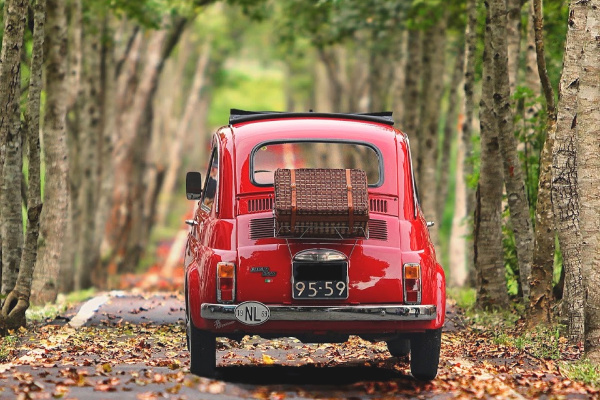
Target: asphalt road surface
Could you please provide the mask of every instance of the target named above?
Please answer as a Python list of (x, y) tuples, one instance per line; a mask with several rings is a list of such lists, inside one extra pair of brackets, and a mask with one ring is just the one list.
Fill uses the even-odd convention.
[[(150, 295), (114, 292), (92, 299), (57, 319), (22, 343), (21, 350), (15, 362), (0, 366), (0, 398), (130, 399), (218, 399), (241, 398), (272, 399), (307, 399), (340, 398), (365, 399), (386, 397), (424, 399), (442, 399), (455, 397), (456, 393), (436, 389), (435, 385), (415, 381), (408, 372), (408, 360), (391, 357), (384, 343), (372, 344), (355, 337), (345, 344), (304, 344), (292, 338), (269, 341), (256, 337), (246, 337), (241, 343), (225, 340), (219, 340), (217, 354), (218, 376), (216, 380), (197, 377), (189, 373), (189, 363), (184, 331), (184, 303), (181, 295), (169, 293)], [(447, 329), (456, 329), (450, 317)]]

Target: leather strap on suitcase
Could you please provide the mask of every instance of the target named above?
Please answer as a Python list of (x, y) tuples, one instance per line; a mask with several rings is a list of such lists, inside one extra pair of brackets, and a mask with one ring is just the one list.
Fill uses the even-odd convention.
[(290, 228), (293, 233), (294, 231), (296, 222), (297, 204), (296, 180), (295, 175), (295, 170), (291, 168), (290, 172), (291, 176), (291, 213)]
[(349, 228), (351, 233), (355, 233), (354, 218), (354, 213), (352, 193), (351, 172), (350, 168), (345, 170), (346, 174), (347, 194), (347, 199), (349, 215)]

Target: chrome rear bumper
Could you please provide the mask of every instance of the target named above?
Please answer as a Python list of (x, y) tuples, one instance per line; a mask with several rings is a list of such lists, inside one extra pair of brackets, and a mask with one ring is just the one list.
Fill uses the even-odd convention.
[[(427, 321), (436, 319), (436, 305), (388, 305), (382, 306), (368, 305), (346, 306), (292, 306), (266, 305), (270, 312), (269, 320), (284, 321)], [(201, 307), (201, 317), (207, 319), (236, 320), (234, 313), (237, 305), (203, 303)]]

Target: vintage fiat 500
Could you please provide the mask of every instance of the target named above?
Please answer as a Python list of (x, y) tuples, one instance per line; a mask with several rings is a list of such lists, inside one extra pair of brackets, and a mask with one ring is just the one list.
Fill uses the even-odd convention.
[(187, 198), (199, 202), (193, 218), (185, 222), (191, 226), (185, 253), (185, 290), (188, 346), (191, 359), (191, 373), (210, 377), (216, 373), (216, 337), (239, 339), (248, 334), (268, 338), (292, 336), (306, 342), (344, 342), (352, 334), (368, 340), (386, 341), (392, 356), (410, 356), (411, 374), (419, 380), (431, 380), (437, 375), (445, 307), (445, 275), (436, 259), (427, 224), (419, 207), (407, 135), (393, 127), (391, 113), (349, 114), (255, 112), (232, 110), (228, 125), (218, 129), (212, 138), (212, 148), (204, 181), (199, 172), (189, 172), (186, 177)]

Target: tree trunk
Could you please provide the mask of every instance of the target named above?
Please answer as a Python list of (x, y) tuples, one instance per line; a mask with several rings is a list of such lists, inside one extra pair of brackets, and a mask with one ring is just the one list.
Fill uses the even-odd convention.
[(468, 283), (475, 287), (477, 274), (475, 270), (474, 260), (473, 231), (473, 217), (475, 206), (475, 195), (473, 189), (468, 185), (468, 181), (473, 174), (473, 149), (472, 140), (474, 107), (475, 103), (474, 96), (475, 72), (475, 59), (477, 51), (477, 11), (476, 0), (467, 0), (466, 8), (467, 20), (465, 35), (464, 97), (464, 104), (465, 112), (461, 138), (461, 143), (464, 152), (463, 173), (466, 203), (466, 209), (461, 211), (461, 219), (467, 227), (466, 230), (469, 238), (465, 239), (466, 245), (466, 268), (469, 276)]
[(171, 194), (175, 191), (175, 186), (181, 167), (181, 161), (183, 145), (186, 136), (189, 132), (190, 122), (193, 116), (197, 111), (201, 93), (205, 85), (207, 65), (210, 59), (211, 39), (206, 39), (198, 58), (191, 88), (186, 101), (184, 111), (181, 117), (171, 144), (169, 153), (167, 169), (162, 186), (158, 189), (162, 192), (162, 203), (158, 210), (158, 221), (165, 221), (166, 215), (171, 205)]
[(21, 72), (20, 65), (28, 1), (22, 0), (7, 0), (4, 9), (4, 34), (2, 40), (2, 50), (0, 56), (0, 189), (0, 216), (1, 256), (1, 287), (0, 294), (5, 295), (14, 288), (18, 274), (23, 240), (22, 225), (21, 190), (22, 140), (20, 118), (20, 84)]
[(577, 114), (577, 166), (580, 213), (581, 251), (581, 272), (584, 277), (585, 321), (585, 339), (584, 346), (586, 357), (596, 364), (600, 364), (600, 216), (600, 197), (598, 193), (598, 178), (600, 170), (600, 111), (597, 107), (600, 102), (600, 50), (598, 43), (600, 36), (600, 0), (589, 0), (585, 5), (587, 17), (580, 69)]
[[(440, 172), (436, 198), (437, 215), (440, 221), (440, 228), (442, 224), (448, 195), (451, 150), (451, 147), (454, 140), (458, 122), (457, 120), (458, 114), (457, 104), (460, 104), (460, 97), (458, 93), (458, 89), (462, 82), (463, 74), (464, 56), (463, 45), (458, 45), (457, 54), (451, 80), (449, 84), (448, 103), (448, 107), (446, 114), (441, 155), (440, 160)], [(462, 166), (461, 163), (456, 165)]]
[(58, 281), (68, 215), (68, 182), (67, 178), (68, 162), (68, 154), (65, 125), (67, 92), (66, 81), (66, 59), (67, 39), (66, 30), (67, 26), (65, 0), (47, 0), (47, 22), (46, 37), (48, 53), (46, 65), (46, 94), (43, 137), (46, 171), (44, 206), (41, 216), (40, 229), (42, 240), (39, 250), (38, 264), (35, 271), (32, 298), (33, 302), (39, 304), (55, 301), (58, 291)]
[(0, 328), (15, 329), (26, 324), (25, 312), (29, 306), (29, 301), (34, 270), (36, 262), (39, 228), (39, 219), (42, 208), (40, 180), (40, 102), (42, 83), (44, 31), (46, 4), (46, 0), (37, 0), (34, 9), (34, 25), (29, 88), (25, 123), (28, 145), (28, 177), (27, 214), (28, 218), (26, 239), (20, 263), (18, 277), (14, 288), (8, 295), (2, 307), (0, 318)]
[(510, 89), (510, 95), (514, 94), (518, 79), (519, 61), (521, 37), (521, 8), (524, 0), (506, 0), (507, 21), (506, 28), (506, 32), (508, 69)]
[(506, 288), (504, 260), (503, 256), (501, 220), (502, 182), (502, 173), (498, 168), (502, 161), (500, 153), (497, 129), (494, 123), (493, 108), (493, 96), (494, 88), (493, 84), (494, 66), (492, 60), (490, 12), (486, 2), (487, 13), (486, 20), (485, 42), (483, 60), (482, 95), (480, 105), (481, 155), (480, 174), (476, 200), (474, 223), (474, 262), (477, 273), (477, 306), (483, 309), (490, 308), (504, 308), (508, 306), (509, 300)]
[(421, 44), (421, 31), (417, 29), (413, 29), (408, 31), (408, 52), (406, 64), (405, 85), (403, 96), (403, 102), (405, 106), (404, 115), (400, 128), (403, 131), (411, 138), (410, 147), (414, 166), (415, 180), (419, 183), (419, 178), (418, 174), (419, 168), (419, 144), (418, 129), (420, 121), (419, 115), (420, 111), (420, 103), (422, 63)]
[(388, 98), (390, 94), (391, 82), (393, 82), (393, 70), (391, 67), (389, 51), (379, 48), (376, 44), (372, 44), (370, 54), (369, 73), (368, 77), (369, 87), (369, 110), (373, 112), (378, 112), (387, 110), (388, 106)]
[(79, 163), (82, 179), (78, 188), (79, 194), (78, 198), (79, 202), (80, 220), (76, 221), (80, 226), (76, 242), (75, 273), (75, 289), (79, 290), (91, 287), (92, 283), (91, 274), (92, 270), (91, 259), (94, 242), (96, 212), (98, 203), (99, 163), (99, 145), (102, 135), (101, 114), (102, 100), (101, 77), (101, 48), (102, 20), (94, 19), (84, 27), (83, 67), (82, 80), (83, 94), (80, 100), (82, 104), (80, 120), (81, 120), (80, 140)]
[(345, 74), (347, 86), (347, 105), (345, 110), (349, 112), (368, 112), (367, 105), (367, 101), (363, 101), (367, 96), (369, 68), (366, 51), (362, 46), (356, 44), (347, 48), (347, 56), (345, 60), (346, 70)]
[(535, 326), (542, 322), (550, 323), (552, 318), (551, 310), (552, 300), (552, 284), (554, 265), (555, 241), (554, 216), (552, 212), (551, 189), (552, 159), (552, 152), (556, 127), (556, 110), (553, 91), (546, 68), (543, 37), (543, 17), (541, 0), (532, 0), (534, 9), (535, 38), (536, 56), (538, 74), (541, 78), (546, 100), (547, 115), (546, 128), (546, 137), (540, 159), (540, 169), (535, 220), (535, 242), (531, 284), (531, 297), (529, 307), (528, 324)]
[(581, 270), (581, 239), (579, 225), (580, 218), (577, 185), (577, 154), (576, 129), (577, 98), (579, 87), (579, 65), (586, 22), (586, 4), (578, 1), (572, 1), (570, 7), (567, 33), (560, 86), (555, 143), (553, 152), (552, 181), (552, 201), (556, 227), (563, 259), (563, 267), (565, 271), (565, 295), (563, 303), (567, 307), (565, 311), (570, 340), (575, 344), (584, 340), (584, 319), (583, 280)]
[(338, 113), (343, 111), (343, 98), (344, 90), (343, 83), (340, 78), (340, 73), (339, 62), (336, 56), (335, 48), (330, 48), (326, 49), (322, 48), (317, 48), (317, 54), (325, 67), (328, 79), (329, 87), (329, 96), (331, 103), (331, 112)]
[(113, 188), (115, 177), (115, 168), (113, 155), (118, 131), (116, 127), (117, 108), (122, 106), (127, 87), (134, 75), (140, 50), (141, 36), (139, 29), (135, 28), (125, 38), (125, 48), (119, 62), (117, 62), (117, 52), (120, 38), (124, 36), (122, 31), (126, 30), (122, 25), (120, 30), (113, 34), (114, 19), (109, 16), (104, 23), (104, 37), (114, 37), (114, 40), (103, 40), (102, 55), (101, 59), (103, 103), (102, 108), (102, 139), (100, 145), (100, 179), (97, 192), (98, 202), (95, 218), (95, 224), (94, 242), (90, 256), (91, 276), (93, 285), (98, 288), (106, 288), (108, 273), (105, 260), (109, 259), (111, 250), (108, 243), (104, 240), (108, 221), (113, 202)]
[[(463, 287), (467, 281), (469, 271), (467, 269), (467, 247), (466, 242), (470, 232), (469, 228), (470, 224), (465, 214), (467, 201), (466, 196), (466, 182), (462, 166), (467, 162), (465, 159), (465, 150), (462, 141), (459, 141), (456, 159), (455, 186), (455, 194), (451, 235), (449, 243), (449, 265), (450, 273), (448, 285), (454, 287)], [(459, 134), (463, 126), (459, 125)], [(464, 108), (464, 101), (460, 107)]]
[(58, 293), (67, 293), (73, 291), (75, 287), (75, 255), (77, 247), (77, 240), (80, 236), (78, 232), (81, 225), (79, 203), (79, 189), (82, 175), (79, 160), (80, 151), (79, 144), (79, 136), (82, 131), (80, 123), (80, 111), (76, 108), (82, 104), (76, 100), (83, 98), (80, 87), (82, 60), (82, 38), (83, 14), (81, 0), (71, 0), (68, 4), (69, 23), (67, 35), (68, 39), (67, 69), (68, 73), (67, 80), (68, 97), (66, 106), (67, 114), (67, 141), (69, 165), (69, 171), (68, 175), (69, 185), (68, 223), (64, 238), (65, 242), (71, 244), (64, 247), (61, 259), (61, 269), (58, 280)]
[[(426, 31), (423, 40), (423, 85), (422, 92), (427, 94), (423, 102), (420, 114), (421, 118), (419, 133), (419, 190), (422, 208), (427, 220), (439, 224), (440, 220), (437, 214), (436, 199), (436, 175), (438, 155), (438, 134), (441, 98), (443, 91), (443, 83), (445, 59), (446, 27), (447, 18), (445, 14), (437, 23)], [(438, 245), (438, 227), (434, 227), (430, 230), (433, 244)]]
[[(527, 43), (526, 58), (525, 62), (526, 66), (525, 71), (525, 86), (532, 90), (537, 97), (541, 92), (541, 83), (538, 69), (535, 28), (534, 15), (535, 12), (533, 4), (534, 0), (532, 0), (529, 7), (527, 31), (526, 39)], [(526, 118), (529, 118), (536, 114), (540, 107), (537, 104), (526, 114)]]
[(82, 58), (82, 39), (83, 17), (81, 0), (71, 0), (69, 5), (70, 11), (70, 19), (68, 31), (68, 71), (69, 69), (68, 83), (69, 97), (67, 103), (67, 111), (73, 108), (79, 93), (79, 86), (81, 78)]
[[(186, 22), (185, 18), (174, 21), (169, 30), (163, 29), (152, 33), (147, 45), (145, 64), (142, 71), (128, 111), (120, 116), (120, 141), (115, 149), (115, 160), (116, 170), (120, 172), (115, 177), (115, 184), (112, 210), (110, 219), (111, 225), (107, 238), (110, 245), (112, 255), (110, 263), (117, 272), (132, 272), (136, 266), (131, 264), (131, 260), (137, 260), (139, 252), (139, 243), (132, 238), (132, 233), (140, 228), (135, 224), (141, 223), (141, 218), (137, 221), (132, 218), (134, 212), (142, 211), (133, 209), (136, 199), (135, 194), (141, 191), (143, 186), (139, 169), (142, 164), (136, 164), (136, 154), (145, 153), (150, 143), (149, 123), (145, 123), (152, 120), (151, 104), (164, 63), (177, 43), (182, 33)], [(139, 143), (140, 134), (149, 140)], [(143, 160), (139, 161), (145, 164), (145, 155)], [(134, 254), (127, 254), (131, 250)], [(135, 176), (140, 176), (138, 181)]]
[(529, 304), (531, 266), (533, 257), (533, 233), (523, 173), (517, 150), (517, 143), (514, 135), (513, 114), (511, 108), (509, 77), (507, 60), (506, 25), (506, 9), (504, 0), (494, 0), (489, 2), (493, 56), (494, 64), (494, 111), (499, 137), (504, 169), (504, 179), (510, 212), (510, 219), (515, 238), (520, 280), (524, 303)]
[(407, 54), (408, 50), (408, 30), (404, 30), (400, 37), (400, 44), (397, 45), (399, 50), (399, 56), (393, 68), (393, 78), (394, 84), (392, 90), (392, 111), (398, 128), (402, 130), (403, 128), (402, 124), (405, 119), (405, 110), (406, 106), (404, 103), (404, 96), (406, 80), (406, 70), (408, 66), (408, 58)]

